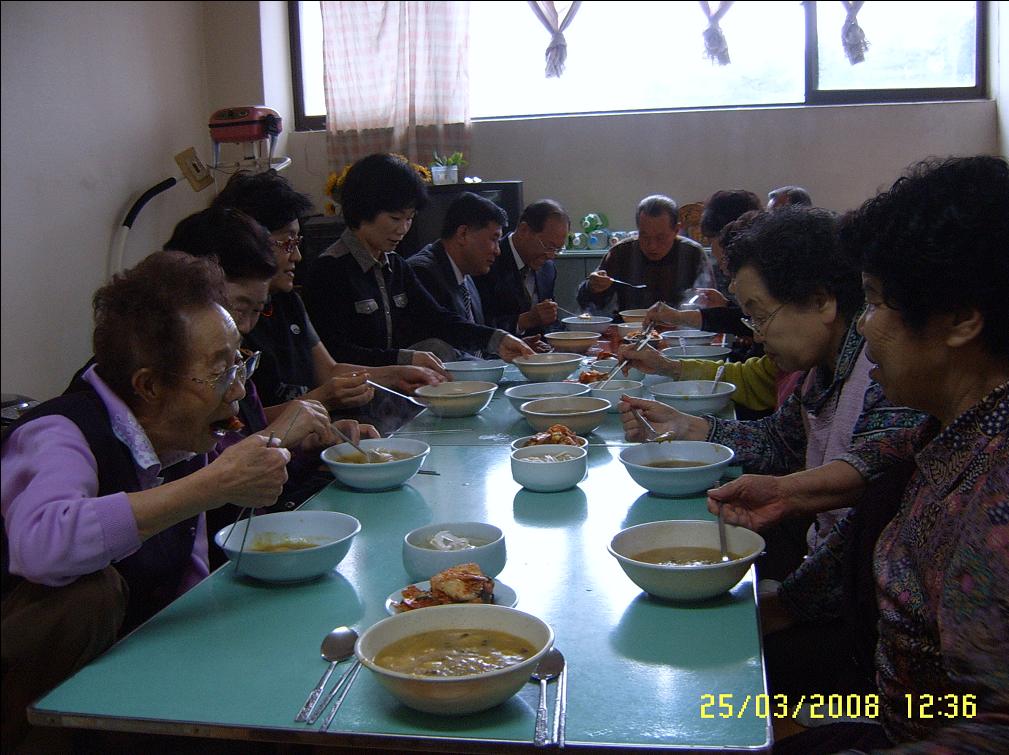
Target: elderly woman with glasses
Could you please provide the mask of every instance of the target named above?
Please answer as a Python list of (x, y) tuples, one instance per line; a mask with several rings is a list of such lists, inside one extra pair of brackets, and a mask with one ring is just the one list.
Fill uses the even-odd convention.
[(274, 503), (285, 481), (290, 453), (257, 434), (231, 447), (208, 465), (207, 456), (235, 415), (244, 391), (245, 358), (239, 353), (240, 335), (227, 310), (223, 274), (215, 263), (176, 252), (158, 252), (98, 290), (94, 297), (94, 363), (65, 392), (22, 416), (4, 439), (2, 450), (2, 509), (5, 537), (3, 599), (3, 695), (5, 736), (22, 721), (25, 705), (208, 575), (205, 512), (229, 502), (258, 507)]
[[(679, 439), (709, 440), (735, 449), (736, 459), (748, 472), (779, 475), (814, 469), (833, 460), (869, 480), (890, 462), (879, 454), (878, 442), (892, 432), (903, 438), (924, 419), (919, 413), (890, 406), (869, 375), (870, 366), (856, 323), (864, 303), (856, 261), (840, 251), (834, 215), (824, 210), (790, 208), (762, 215), (730, 244), (728, 255), (736, 293), (754, 337), (781, 371), (805, 371), (805, 375), (790, 397), (773, 415), (754, 422), (690, 416), (652, 400), (626, 399), (620, 406), (627, 439), (644, 440), (645, 432), (632, 410), (640, 410), (659, 431), (672, 430)], [(843, 512), (820, 512), (807, 538), (810, 549), (817, 547)]]

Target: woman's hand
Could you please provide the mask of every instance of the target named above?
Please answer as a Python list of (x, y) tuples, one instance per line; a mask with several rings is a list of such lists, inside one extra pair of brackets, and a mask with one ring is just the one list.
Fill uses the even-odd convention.
[(609, 289), (613, 284), (612, 280), (605, 270), (596, 270), (589, 274), (587, 281), (588, 290), (593, 294), (601, 294)]
[(649, 307), (642, 325), (642, 330), (651, 324), (658, 328), (687, 326), (693, 328), (701, 328), (701, 313), (696, 310), (677, 310), (660, 301)]
[(338, 420), (332, 423), (335, 427), (353, 442), (357, 443), (363, 438), (376, 439), (382, 437), (377, 429), (372, 425), (359, 423), (355, 420), (345, 419), (343, 420)]
[(679, 378), (680, 361), (668, 359), (655, 349), (647, 346), (639, 350), (636, 344), (627, 344), (619, 346), (617, 354), (618, 361), (628, 360), (628, 365), (624, 369), (625, 375), (631, 366), (646, 374), (659, 374), (671, 376), (675, 379)]
[(336, 374), (336, 370), (317, 388), (305, 395), (321, 402), (329, 410), (360, 407), (367, 404), (373, 399), (374, 389), (366, 382), (370, 375), (366, 372), (356, 372), (348, 374)]
[(375, 383), (410, 394), (418, 388), (425, 385), (436, 385), (446, 381), (446, 377), (440, 373), (428, 368), (409, 365), (395, 365), (369, 368)]
[(523, 341), (514, 336), (509, 334), (504, 337), (498, 347), (498, 354), (502, 360), (511, 363), (516, 357), (523, 356), (530, 356), (535, 353), (532, 347)]
[(640, 411), (658, 433), (672, 432), (677, 440), (702, 440), (706, 438), (710, 428), (707, 420), (685, 414), (664, 404), (654, 401), (626, 396), (622, 396), (618, 405), (626, 439), (633, 441), (646, 441), (647, 431), (633, 414), (633, 409)]
[(265, 507), (275, 503), (287, 479), (286, 466), (292, 456), (288, 450), (279, 446), (276, 437), (272, 445), (268, 445), (268, 436), (255, 434), (228, 448), (205, 469), (211, 478), (217, 506), (229, 503), (244, 507)]
[(324, 443), (331, 446), (335, 439), (330, 429), (330, 419), (328, 411), (321, 402), (309, 399), (297, 399), (287, 403), (279, 417), (263, 430), (261, 434), (272, 434), (284, 448), (302, 447), (312, 448)]
[(414, 351), (412, 359), (412, 365), (429, 369), (441, 375), (447, 379), (451, 379), (446, 370), (441, 360), (434, 353), (423, 351)]
[(717, 488), (707, 491), (707, 507), (710, 512), (717, 515), (720, 507), (724, 510), (724, 520), (730, 524), (742, 526), (755, 531), (761, 531), (800, 511), (791, 503), (778, 476), (746, 474)]
[(728, 300), (721, 292), (716, 289), (706, 288), (698, 288), (694, 290), (698, 298), (695, 303), (702, 308), (711, 308), (724, 307), (728, 305)]

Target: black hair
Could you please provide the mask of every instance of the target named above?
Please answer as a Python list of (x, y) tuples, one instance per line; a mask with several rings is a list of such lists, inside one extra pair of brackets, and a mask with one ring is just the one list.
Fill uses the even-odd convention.
[(679, 210), (677, 203), (670, 197), (663, 195), (650, 195), (641, 200), (638, 205), (636, 210), (635, 217), (636, 223), (642, 214), (652, 218), (664, 214), (669, 217), (671, 226), (676, 226), (679, 222), (679, 218), (678, 214)]
[(397, 156), (384, 153), (376, 153), (361, 159), (352, 165), (340, 190), (339, 199), (344, 219), (351, 229), (358, 229), (363, 222), (371, 222), (382, 212), (396, 212), (409, 209), (422, 210), (427, 204), (426, 183), (408, 162)]
[(212, 206), (207, 209), (189, 216), (178, 223), (164, 249), (184, 252), (199, 257), (213, 257), (221, 266), (229, 280), (270, 280), (277, 271), (276, 259), (271, 246), (270, 236), (264, 227), (240, 210), (227, 207)]
[(845, 249), (860, 257), (863, 271), (881, 280), (884, 303), (899, 312), (907, 326), (921, 333), (933, 315), (975, 308), (984, 316), (983, 343), (994, 356), (1009, 357), (1009, 169), (1006, 159), (987, 155), (963, 158), (932, 159), (916, 163), (886, 191), (869, 200), (843, 219), (840, 236)]
[(454, 236), (458, 228), (462, 226), (477, 230), (482, 229), (491, 223), (495, 223), (503, 228), (507, 225), (508, 220), (506, 212), (490, 200), (470, 192), (463, 192), (453, 200), (447, 209), (440, 235), (440, 239), (449, 239)]
[(562, 220), (570, 226), (569, 216), (562, 206), (556, 201), (549, 199), (541, 199), (526, 206), (520, 215), (519, 222), (526, 223), (531, 230), (536, 233), (542, 232), (548, 220), (553, 218)]
[(296, 191), (287, 180), (272, 169), (261, 173), (254, 173), (247, 171), (240, 171), (234, 174), (214, 201), (213, 206), (233, 207), (247, 214), (271, 232), (275, 231), (308, 214), (314, 205), (309, 195)]
[(833, 213), (818, 208), (786, 207), (779, 211), (761, 213), (749, 227), (734, 237), (726, 250), (730, 272), (734, 276), (744, 267), (750, 266), (759, 274), (770, 294), (781, 303), (807, 304), (818, 294), (826, 293), (836, 299), (839, 312), (849, 322), (858, 311), (864, 301), (857, 260), (843, 252), (838, 242), (837, 221)]
[(747, 212), (762, 209), (762, 202), (755, 193), (740, 189), (717, 191), (706, 201), (700, 222), (700, 229), (703, 235), (712, 238), (717, 237), (725, 226)]
[(799, 186), (794, 186), (793, 185), (780, 187), (772, 190), (768, 193), (768, 201), (775, 200), (782, 196), (787, 200), (785, 204), (781, 205), (776, 205), (775, 209), (785, 206), (798, 206), (811, 207), (813, 204), (811, 196), (807, 190)]

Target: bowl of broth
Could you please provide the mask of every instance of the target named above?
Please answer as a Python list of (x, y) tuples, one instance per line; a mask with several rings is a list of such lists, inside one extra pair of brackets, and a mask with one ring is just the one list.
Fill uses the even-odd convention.
[(565, 425), (578, 435), (585, 435), (592, 432), (603, 422), (610, 407), (609, 400), (582, 395), (562, 398), (548, 398), (529, 401), (521, 405), (520, 411), (536, 432), (544, 432), (551, 426), (557, 424)]
[(718, 412), (727, 405), (736, 389), (734, 384), (723, 381), (716, 382), (709, 380), (688, 380), (657, 383), (649, 388), (655, 399), (680, 411), (697, 416)]
[(544, 337), (550, 345), (559, 351), (583, 354), (596, 344), (601, 337), (600, 333), (592, 331), (569, 330), (550, 333), (546, 333)]
[(577, 353), (550, 352), (517, 357), (512, 362), (529, 382), (552, 382), (564, 380), (577, 370), (582, 360), (583, 356)]
[(724, 445), (702, 441), (667, 441), (659, 443), (644, 443), (624, 449), (619, 457), (633, 480), (654, 495), (670, 497), (685, 496), (702, 493), (716, 484), (734, 457), (734, 451)]
[(667, 358), (676, 360), (689, 359), (719, 359), (727, 356), (732, 353), (729, 347), (710, 345), (691, 345), (681, 346), (677, 345), (662, 350), (662, 355)]
[(693, 601), (708, 599), (732, 589), (744, 576), (752, 563), (764, 550), (765, 542), (759, 534), (741, 527), (726, 524), (726, 536), (729, 561), (721, 562), (717, 522), (708, 520), (675, 520), (650, 522), (626, 528), (613, 537), (608, 548), (632, 582), (649, 594), (666, 600)]
[(457, 565), (467, 563), (476, 563), (485, 575), (492, 578), (497, 576), (505, 566), (507, 555), (504, 535), (501, 529), (489, 523), (469, 521), (465, 522), (446, 522), (427, 525), (411, 531), (404, 536), (402, 546), (402, 560), (405, 571), (413, 582), (428, 580), (431, 576)]
[(326, 511), (290, 511), (255, 516), (250, 523), (247, 518), (223, 528), (215, 534), (214, 540), (233, 563), (241, 550), (242, 554), (238, 569), (241, 575), (269, 582), (298, 582), (316, 578), (329, 572), (347, 555), (353, 539), (362, 527), (358, 519), (345, 513)]
[(406, 706), (426, 713), (455, 716), (483, 711), (503, 703), (524, 687), (539, 661), (553, 647), (554, 633), (550, 626), (535, 616), (509, 607), (484, 604), (437, 606), (398, 614), (379, 621), (363, 632), (355, 646), (356, 658), (373, 674), (380, 685)]
[(497, 383), (475, 380), (455, 380), (435, 385), (426, 385), (415, 389), (415, 396), (426, 403), (429, 411), (439, 417), (449, 418), (474, 416), (487, 407), (492, 399), (497, 388)]
[(430, 446), (422, 441), (406, 438), (361, 439), (358, 445), (366, 451), (377, 451), (384, 461), (376, 461), (370, 454), (367, 459), (347, 442), (327, 448), (322, 453), (321, 458), (338, 481), (350, 488), (367, 491), (389, 490), (401, 486), (419, 471), (430, 450)]
[(521, 383), (506, 389), (504, 394), (514, 408), (518, 411), (524, 403), (532, 400), (550, 398), (561, 398), (569, 396), (587, 395), (590, 391), (590, 386), (572, 382), (537, 382), (535, 383)]
[(445, 362), (444, 367), (455, 381), (481, 381), (498, 384), (503, 377), (506, 367), (505, 363), (501, 360), (466, 360), (462, 361)]
[(612, 322), (612, 318), (605, 316), (596, 316), (584, 314), (573, 317), (567, 317), (562, 319), (562, 323), (570, 330), (575, 331), (591, 331), (601, 334), (605, 332)]
[(582, 481), (587, 471), (587, 448), (577, 446), (548, 444), (524, 447), (512, 451), (510, 458), (513, 479), (528, 490), (547, 493), (558, 492), (572, 488)]

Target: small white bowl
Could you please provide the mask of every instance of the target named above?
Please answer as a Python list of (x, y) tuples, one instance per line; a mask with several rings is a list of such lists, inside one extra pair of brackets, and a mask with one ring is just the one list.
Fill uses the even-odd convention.
[(560, 398), (570, 396), (587, 395), (590, 391), (589, 386), (571, 382), (539, 382), (535, 383), (524, 383), (513, 386), (505, 390), (504, 394), (516, 410), (520, 410), (521, 405), (529, 401), (544, 398)]
[(541, 399), (527, 402), (520, 407), (520, 411), (537, 433), (545, 431), (553, 424), (564, 424), (575, 433), (584, 435), (592, 432), (605, 420), (605, 416), (610, 407), (608, 400), (585, 396), (572, 396), (574, 397)]
[[(554, 635), (551, 627), (538, 618), (513, 608), (494, 605), (447, 605), (401, 613), (381, 620), (364, 631), (355, 645), (355, 654), (362, 664), (376, 675), (377, 681), (403, 704), (420, 711), (439, 715), (456, 716), (486, 710), (506, 701), (526, 685), (533, 670), (553, 645)], [(534, 652), (529, 658), (515, 665), (482, 673), (455, 677), (423, 676), (395, 672), (376, 665), (374, 659), (382, 649), (399, 640), (421, 633), (443, 629), (484, 629), (500, 631), (526, 640)]]
[(734, 384), (723, 381), (718, 381), (714, 394), (711, 389), (716, 385), (714, 381), (706, 380), (690, 380), (665, 382), (653, 385), (649, 389), (653, 396), (659, 401), (683, 412), (698, 416), (717, 412), (727, 405), (736, 389)]
[(619, 313), (625, 323), (639, 323), (643, 322), (648, 312), (648, 309), (630, 309), (621, 311)]
[(612, 318), (601, 316), (592, 316), (588, 317), (568, 317), (562, 319), (562, 323), (572, 330), (582, 330), (591, 331), (602, 334), (609, 327), (612, 322)]
[[(526, 444), (536, 436), (532, 435), (529, 435), (527, 436), (523, 436), (515, 440), (511, 444), (512, 451), (527, 447)], [(586, 447), (588, 443), (587, 439), (581, 436), (575, 436), (577, 447)], [(541, 445), (567, 445), (565, 444), (538, 444)]]
[(505, 363), (500, 360), (465, 360), (465, 361), (444, 362), (445, 369), (455, 381), (479, 381), (493, 383), (499, 383), (503, 377), (505, 370)]
[[(615, 378), (606, 383), (604, 388), (600, 389), (592, 387), (591, 392), (591, 396), (607, 400), (610, 404), (609, 413), (618, 413), (617, 405), (622, 395), (626, 395), (634, 397), (642, 397), (644, 390), (642, 381), (632, 380), (624, 380)], [(600, 380), (599, 386), (603, 383)]]
[(363, 449), (395, 451), (413, 454), (410, 458), (378, 463), (356, 463), (340, 461), (341, 457), (348, 457), (357, 453), (348, 442), (327, 448), (322, 452), (321, 457), (336, 479), (345, 485), (354, 489), (376, 491), (393, 489), (402, 485), (418, 472), (430, 450), (430, 446), (422, 441), (406, 438), (379, 438), (377, 439), (360, 439), (359, 446)]
[(434, 416), (449, 418), (474, 416), (487, 407), (492, 399), (497, 388), (496, 383), (480, 381), (461, 381), (456, 380), (435, 385), (425, 385), (415, 389), (415, 395), (423, 401)]
[[(517, 449), (511, 452), (511, 466), (513, 479), (525, 488), (537, 492), (551, 493), (570, 489), (579, 483), (585, 476), (587, 469), (587, 450), (581, 447), (562, 445), (542, 445)], [(562, 453), (572, 456), (569, 460), (551, 462), (535, 461), (530, 459), (547, 455), (556, 456)]]
[(609, 552), (617, 559), (627, 576), (639, 587), (654, 596), (668, 600), (695, 601), (710, 598), (728, 591), (742, 579), (752, 563), (764, 551), (765, 543), (761, 535), (741, 527), (726, 525), (727, 551), (738, 558), (727, 562), (693, 565), (659, 565), (636, 560), (636, 556), (653, 549), (677, 547), (705, 547), (720, 551), (717, 521), (674, 520), (649, 522), (624, 529), (615, 536), (608, 547)]
[[(505, 565), (507, 557), (504, 535), (500, 528), (490, 524), (479, 522), (448, 522), (428, 525), (408, 532), (404, 537), (402, 545), (402, 558), (404, 569), (413, 581), (429, 580), (431, 576), (451, 567), (465, 563), (477, 563), (486, 576), (495, 577), (501, 572)], [(441, 531), (447, 531), (458, 537), (470, 538), (486, 541), (484, 545), (460, 550), (439, 550), (430, 546), (431, 538)]]
[[(245, 546), (239, 565), (240, 573), (261, 580), (271, 582), (297, 582), (315, 578), (331, 571), (347, 555), (353, 539), (362, 527), (358, 519), (344, 513), (327, 511), (291, 511), (254, 516), (247, 538), (246, 531), (250, 526), (248, 518), (223, 528), (215, 534), (215, 543), (224, 550), (230, 560), (235, 562), (244, 540)], [(281, 542), (287, 538), (297, 538), (320, 543), (318, 547), (287, 551), (266, 551), (254, 550), (259, 545)]]
[(669, 359), (717, 359), (731, 354), (731, 349), (727, 347), (707, 345), (688, 345), (685, 349), (678, 346), (667, 348), (661, 351), (663, 356)]
[[(668, 441), (659, 443), (644, 443), (624, 449), (619, 457), (633, 480), (651, 493), (662, 496), (684, 496), (706, 491), (716, 483), (734, 457), (734, 450), (722, 445), (703, 441)], [(703, 466), (673, 467), (657, 467), (648, 465), (674, 459), (704, 462)]]
[(623, 323), (620, 323), (615, 326), (620, 337), (622, 339), (641, 332), (642, 327), (641, 320), (637, 320)]
[(530, 382), (545, 382), (560, 381), (570, 376), (579, 366), (583, 357), (579, 354), (555, 352), (518, 357), (514, 358), (513, 363)]
[(717, 334), (713, 332), (709, 332), (700, 330), (671, 330), (660, 332), (661, 337), (668, 343), (672, 345), (677, 345), (681, 339), (688, 346), (696, 346), (710, 345), (712, 340)]
[(563, 331), (561, 332), (546, 333), (544, 337), (552, 347), (561, 351), (583, 354), (601, 338), (601, 334), (593, 331)]

